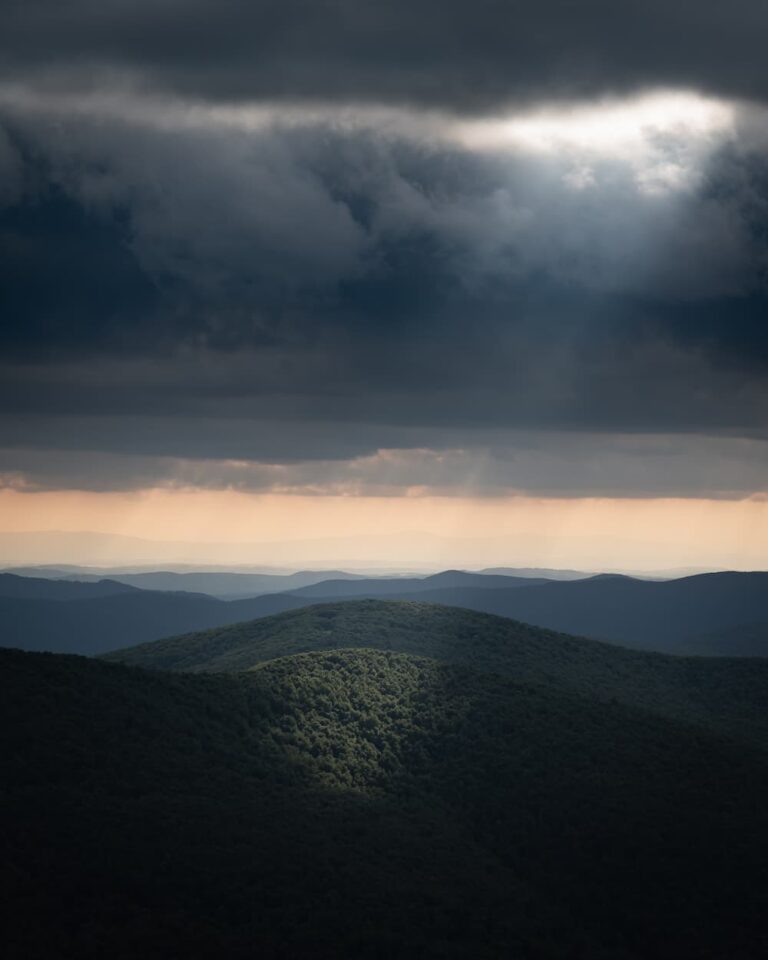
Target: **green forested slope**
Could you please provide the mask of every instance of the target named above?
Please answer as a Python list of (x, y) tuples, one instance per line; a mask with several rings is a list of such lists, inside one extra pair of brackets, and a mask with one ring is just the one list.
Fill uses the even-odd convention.
[(4, 955), (14, 958), (255, 957), (464, 957), (756, 958), (764, 955), (768, 922), (764, 908), (768, 838), (768, 767), (765, 752), (617, 703), (602, 703), (504, 677), (392, 652), (339, 650), (277, 659), (240, 676), (166, 674), (70, 657), (0, 651), (0, 732), (3, 764), (4, 880)]
[(397, 651), (500, 673), (520, 681), (542, 684), (605, 702), (614, 700), (768, 745), (768, 660), (685, 658), (630, 650), (532, 627), (515, 621), (462, 609), (410, 601), (363, 600), (321, 605), (235, 625), (145, 644), (106, 655), (108, 659), (156, 669), (215, 672), (244, 670), (282, 655), (355, 647)]

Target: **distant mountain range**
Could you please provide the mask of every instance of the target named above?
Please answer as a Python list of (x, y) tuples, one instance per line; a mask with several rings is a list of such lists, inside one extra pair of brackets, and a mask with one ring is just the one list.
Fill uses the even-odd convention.
[(41, 600), (63, 600), (88, 599), (137, 592), (136, 588), (110, 579), (101, 579), (85, 583), (72, 583), (66, 580), (58, 580), (28, 577), (7, 573), (0, 573), (0, 598), (7, 598)]
[(576, 581), (547, 581), (450, 571), (425, 578), (358, 579), (322, 581), (295, 589), (227, 602), (201, 593), (148, 591), (107, 580), (85, 583), (0, 575), (0, 623), (3, 645), (25, 649), (95, 654), (167, 636), (245, 621), (325, 601), (369, 598), (410, 599), (497, 614), (542, 627), (644, 649), (685, 654), (750, 656), (767, 655), (768, 573), (716, 573), (657, 582), (615, 575), (601, 575)]
[[(109, 579), (144, 590), (202, 593), (223, 599), (239, 599), (292, 590), (327, 580), (351, 580), (364, 579), (363, 575), (341, 571), (301, 571), (290, 574), (270, 574), (209, 571), (191, 572), (161, 571), (139, 572), (109, 572)], [(97, 582), (104, 579), (104, 574), (87, 572), (87, 567), (82, 570), (51, 567), (41, 568), (29, 567), (25, 568), (12, 568), (7, 572), (23, 576), (84, 582)]]
[(0, 634), (3, 646), (22, 649), (93, 655), (135, 643), (193, 630), (238, 622), (305, 605), (307, 601), (289, 594), (275, 594), (259, 598), (226, 602), (207, 595), (182, 592), (175, 593), (143, 590), (110, 580), (91, 582), (63, 581), (19, 577), (11, 574), (0, 574)]
[(450, 570), (419, 578), (371, 578), (359, 579), (352, 583), (347, 580), (336, 580), (331, 578), (290, 591), (295, 596), (329, 599), (335, 597), (352, 598), (358, 596), (395, 596), (402, 597), (408, 594), (436, 590), (474, 589), (478, 590), (528, 587), (549, 582), (546, 578), (517, 577), (506, 575), (496, 575)]
[(568, 569), (529, 567), (493, 567), (482, 569), (476, 572), (486, 575), (510, 576), (536, 579), (559, 580), (578, 580), (594, 575), (594, 573)]
[[(686, 654), (754, 656), (768, 654), (755, 625), (768, 622), (768, 573), (734, 573), (724, 572), (656, 582), (615, 575), (602, 575), (580, 581), (548, 583), (531, 587), (485, 591), (472, 587), (429, 590), (392, 596), (453, 605), (509, 617), (539, 626), (649, 650)], [(703, 634), (710, 638), (702, 643)]]

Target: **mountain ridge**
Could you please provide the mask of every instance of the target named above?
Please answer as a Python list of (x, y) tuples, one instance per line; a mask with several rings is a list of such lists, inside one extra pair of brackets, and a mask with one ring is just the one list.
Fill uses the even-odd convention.
[(40, 578), (25, 577), (10, 573), (0, 573), (0, 597), (13, 599), (50, 600), (61, 600), (65, 601), (96, 598), (134, 592), (136, 588), (109, 578), (102, 578), (86, 583)]

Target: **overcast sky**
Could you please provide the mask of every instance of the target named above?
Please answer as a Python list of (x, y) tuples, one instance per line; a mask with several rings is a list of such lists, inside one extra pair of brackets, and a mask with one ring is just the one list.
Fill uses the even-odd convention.
[(636, 2), (475, 1), (231, 0), (5, 0), (0, 47), (0, 480), (7, 490), (28, 492), (28, 526), (38, 527), (32, 492), (87, 491), (103, 496), (165, 488), (313, 497), (618, 498), (764, 499), (768, 491), (768, 75), (763, 64), (768, 8), (761, 0)]

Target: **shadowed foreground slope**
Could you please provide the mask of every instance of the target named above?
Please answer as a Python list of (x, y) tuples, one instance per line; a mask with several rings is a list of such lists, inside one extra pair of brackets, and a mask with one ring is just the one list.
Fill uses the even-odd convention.
[(536, 683), (605, 702), (613, 699), (672, 718), (703, 724), (719, 731), (768, 744), (768, 660), (685, 658), (631, 650), (541, 629), (504, 618), (462, 609), (411, 601), (362, 600), (320, 605), (217, 629), (162, 640), (107, 654), (106, 659), (157, 669), (212, 672), (244, 670), (282, 655), (359, 647), (407, 653), (506, 675), (519, 681)]
[(71, 657), (0, 651), (3, 800), (6, 923), (4, 955), (14, 958), (237, 958), (482, 957), (595, 958), (760, 958), (768, 931), (764, 902), (768, 845), (768, 754), (617, 703), (603, 703), (413, 656), (370, 650), (340, 650), (281, 658), (242, 675), (171, 675)]

